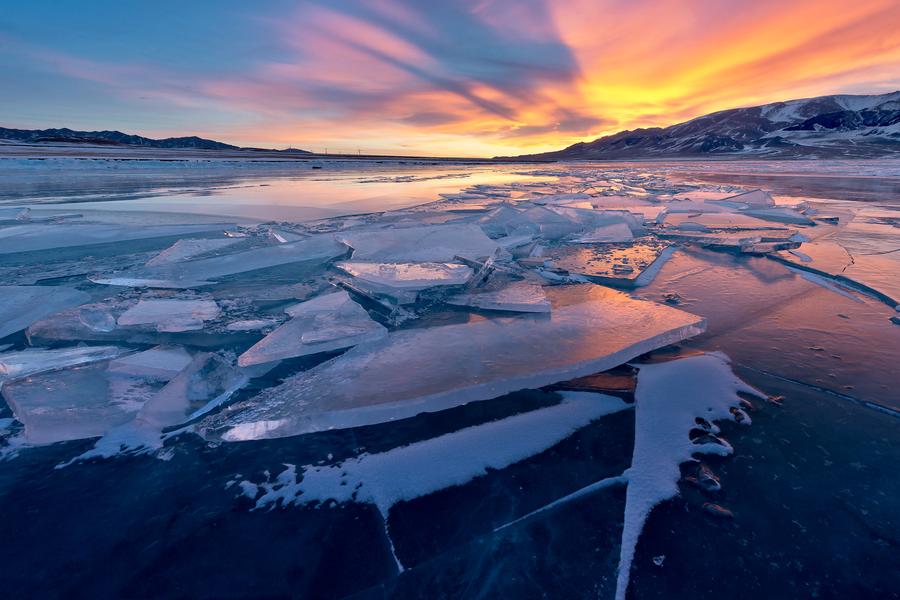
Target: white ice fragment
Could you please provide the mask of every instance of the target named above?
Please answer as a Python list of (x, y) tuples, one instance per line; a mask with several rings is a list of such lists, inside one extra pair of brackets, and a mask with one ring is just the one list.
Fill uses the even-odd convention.
[(298, 481), (295, 468), (285, 477), (278, 476), (275, 481), (258, 484), (264, 492), (255, 505), (259, 508), (279, 501), (283, 504), (334, 501), (341, 503), (353, 501), (374, 504), (386, 519), (392, 506), (399, 502), (421, 497), (448, 487), (462, 485), (487, 473), (489, 469), (502, 469), (545, 451), (595, 420), (631, 407), (616, 397), (593, 393), (568, 394), (560, 404), (467, 428), (377, 454), (367, 454), (330, 466), (304, 466), (302, 480)]
[[(221, 423), (204, 423), (203, 430), (225, 428), (224, 439), (232, 441), (296, 435), (325, 429), (355, 427), (410, 417), (420, 413), (437, 411), (474, 401), (490, 399), (519, 389), (534, 388), (612, 368), (648, 351), (703, 333), (704, 319), (664, 305), (634, 299), (623, 293), (602, 286), (576, 285), (547, 289), (554, 307), (551, 314), (485, 319), (459, 324), (394, 331), (386, 339), (357, 346), (345, 354), (296, 375), (235, 407)], [(538, 352), (537, 348), (552, 348), (553, 352)]]
[(215, 319), (222, 312), (214, 300), (142, 299), (137, 304), (126, 311), (117, 319), (118, 326), (149, 325), (154, 325), (159, 332), (178, 332), (202, 329), (204, 321)]
[(551, 311), (551, 305), (549, 300), (540, 285), (526, 282), (517, 282), (498, 290), (457, 295), (447, 299), (446, 302), (453, 305), (466, 306), (488, 310), (546, 313)]
[(732, 451), (729, 446), (712, 443), (694, 444), (688, 435), (696, 425), (696, 418), (701, 417), (709, 422), (722, 419), (732, 419), (730, 408), (740, 406), (739, 392), (765, 398), (763, 394), (740, 380), (732, 372), (727, 357), (718, 352), (652, 364), (640, 364), (635, 395), (636, 403), (635, 442), (631, 466), (625, 473), (628, 481), (616, 594), (617, 600), (625, 600), (635, 548), (647, 517), (654, 506), (678, 494), (679, 466), (697, 454), (727, 455)]
[(104, 360), (110, 360), (130, 350), (114, 346), (83, 346), (74, 348), (44, 349), (31, 348), (20, 351), (0, 354), (0, 381), (24, 377), (47, 371), (57, 370)]
[(387, 229), (346, 231), (337, 235), (338, 239), (353, 248), (353, 261), (407, 262), (443, 262), (453, 260), (455, 256), (463, 256), (469, 258), (481, 258), (492, 255), (497, 247), (497, 243), (487, 237), (478, 226), (461, 224), (442, 225)]
[(148, 261), (146, 265), (150, 267), (171, 264), (181, 262), (211, 251), (221, 250), (238, 242), (240, 240), (224, 237), (226, 238), (194, 239), (188, 239), (180, 240)]
[(0, 338), (16, 332), (27, 327), (32, 323), (58, 311), (89, 302), (92, 298), (86, 293), (72, 288), (60, 286), (0, 286)]
[(364, 309), (350, 298), (346, 291), (339, 291), (312, 299), (289, 308), (285, 311), (293, 318), (274, 330), (239, 357), (238, 364), (243, 367), (312, 354), (343, 349), (365, 342), (381, 339), (387, 335), (387, 330), (372, 319)]
[(363, 282), (376, 291), (386, 289), (421, 290), (436, 286), (457, 285), (464, 285), (474, 273), (470, 267), (461, 264), (428, 262), (418, 263), (380, 263), (358, 262), (339, 262), (335, 266)]
[(158, 346), (148, 350), (127, 356), (111, 361), (108, 367), (108, 372), (154, 380), (167, 381), (184, 369), (191, 361), (191, 355), (182, 347), (174, 347)]

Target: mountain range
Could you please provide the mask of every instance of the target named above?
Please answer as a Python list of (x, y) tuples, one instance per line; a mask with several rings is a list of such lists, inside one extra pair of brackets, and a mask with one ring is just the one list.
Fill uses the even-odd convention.
[(772, 103), (759, 106), (719, 111), (671, 126), (628, 130), (587, 142), (580, 142), (558, 151), (509, 158), (556, 160), (605, 159), (691, 158), (702, 157), (817, 158), (860, 158), (900, 156), (900, 91), (879, 95), (834, 95)]

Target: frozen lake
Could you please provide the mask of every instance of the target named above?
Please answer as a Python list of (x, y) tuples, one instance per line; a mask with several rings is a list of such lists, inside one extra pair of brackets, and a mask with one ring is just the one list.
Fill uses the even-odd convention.
[(18, 597), (258, 597), (363, 598), (578, 597), (625, 598), (893, 597), (899, 588), (900, 392), (896, 371), (900, 341), (900, 161), (837, 161), (502, 164), (453, 164), (352, 162), (128, 161), (0, 158), (0, 512), (0, 567), (7, 592)]

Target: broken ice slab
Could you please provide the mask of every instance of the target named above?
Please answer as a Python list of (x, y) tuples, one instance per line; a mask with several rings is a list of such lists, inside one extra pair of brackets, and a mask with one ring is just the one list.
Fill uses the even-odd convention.
[(57, 370), (115, 358), (130, 350), (114, 346), (84, 346), (71, 348), (49, 349), (30, 348), (25, 350), (0, 354), (0, 381), (24, 377), (47, 371)]
[(480, 258), (492, 255), (498, 246), (476, 225), (449, 224), (443, 225), (388, 229), (366, 230), (351, 230), (337, 234), (338, 239), (354, 249), (352, 258), (357, 261), (403, 262), (438, 262), (451, 261), (457, 255), (473, 258)]
[(715, 202), (737, 207), (749, 207), (756, 208), (775, 207), (775, 202), (771, 195), (763, 190), (758, 189), (716, 200), (710, 200), (710, 202)]
[(125, 311), (117, 320), (118, 326), (153, 325), (159, 332), (178, 332), (202, 329), (205, 321), (214, 319), (220, 315), (221, 310), (215, 301), (209, 300), (149, 299), (142, 299), (134, 306)]
[(551, 311), (551, 304), (541, 286), (536, 284), (525, 282), (515, 282), (501, 289), (452, 296), (445, 301), (450, 305), (465, 306), (486, 310), (521, 312), (546, 313)]
[(148, 261), (146, 265), (151, 267), (181, 262), (206, 253), (224, 249), (241, 241), (233, 238), (224, 237), (222, 238), (198, 239), (186, 239), (180, 240)]
[(388, 263), (342, 262), (334, 265), (352, 276), (366, 288), (376, 292), (388, 293), (395, 290), (421, 290), (438, 286), (464, 285), (472, 276), (474, 271), (469, 267), (461, 264), (428, 262), (418, 263)]
[(407, 418), (423, 412), (438, 411), (474, 401), (494, 398), (516, 390), (539, 387), (612, 368), (644, 353), (704, 332), (704, 319), (667, 306), (632, 298), (621, 292), (595, 285), (574, 285), (547, 289), (554, 309), (550, 314), (473, 320), (468, 323), (393, 331), (386, 339), (357, 346), (345, 354), (296, 375), (198, 426), (202, 432), (231, 441), (289, 436), (328, 429), (353, 427)]
[(46, 316), (61, 310), (89, 302), (91, 299), (89, 295), (73, 288), (58, 286), (0, 286), (0, 338), (4, 337), (23, 329)]
[(754, 229), (734, 231), (717, 231), (705, 232), (679, 231), (669, 229), (661, 231), (656, 231), (656, 235), (661, 238), (677, 240), (715, 249), (742, 251), (743, 248), (770, 242), (783, 244), (788, 248), (797, 248), (801, 243), (793, 239), (797, 232), (789, 229), (772, 229), (758, 230)]
[(770, 208), (748, 209), (742, 212), (762, 220), (779, 222), (784, 223), (814, 226), (816, 222), (800, 212), (787, 207), (774, 207)]
[(18, 420), (25, 425), (25, 440), (32, 444), (43, 444), (101, 436), (110, 429), (130, 421), (146, 400), (162, 387), (162, 382), (108, 372), (106, 361), (88, 365), (35, 375), (5, 384), (1, 392)]
[[(121, 225), (98, 223), (66, 223), (64, 224), (24, 224), (0, 229), (0, 254), (4, 254), (122, 242), (147, 239), (179, 236), (216, 231), (234, 227), (230, 224), (165, 225), (133, 227)], [(127, 246), (123, 246), (123, 251), (127, 251)]]
[(736, 213), (729, 213), (696, 214), (692, 213), (667, 213), (663, 220), (664, 226), (682, 230), (739, 230), (784, 229), (784, 228), (746, 214)]
[(238, 364), (243, 367), (312, 354), (343, 349), (365, 342), (381, 339), (387, 335), (387, 330), (380, 324), (371, 319), (366, 311), (349, 297), (347, 291), (337, 291), (290, 307), (285, 311), (293, 318), (277, 328), (239, 357)]
[(593, 282), (616, 287), (631, 288), (643, 286), (650, 283), (675, 250), (669, 243), (651, 239), (644, 239), (633, 244), (625, 245), (610, 245), (586, 248), (582, 247), (568, 246), (552, 249), (546, 253), (546, 258), (551, 260), (552, 266), (570, 273), (586, 277)]
[(600, 226), (587, 232), (572, 241), (580, 244), (603, 243), (617, 243), (628, 242), (634, 239), (632, 232), (628, 225), (623, 222)]
[(106, 283), (114, 285), (131, 285), (138, 287), (190, 288), (208, 284), (208, 280), (216, 280), (226, 276), (249, 272), (287, 264), (308, 262), (323, 263), (346, 254), (347, 247), (335, 240), (332, 234), (319, 234), (299, 241), (258, 248), (230, 254), (152, 267), (102, 278), (92, 279), (95, 283)]
[(184, 348), (176, 346), (169, 347), (159, 346), (151, 349), (112, 360), (109, 364), (108, 371), (112, 373), (143, 378), (151, 380), (158, 380), (167, 381), (184, 369), (192, 360), (191, 356)]
[(876, 254), (851, 253), (841, 244), (836, 241), (826, 238), (802, 244), (802, 256), (788, 252), (777, 252), (768, 256), (798, 268), (831, 278), (875, 297), (893, 307), (900, 305), (900, 252), (895, 251)]

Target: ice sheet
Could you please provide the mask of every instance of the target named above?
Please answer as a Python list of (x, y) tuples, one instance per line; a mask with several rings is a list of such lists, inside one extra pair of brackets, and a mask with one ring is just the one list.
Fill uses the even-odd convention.
[[(394, 420), (496, 397), (522, 388), (534, 388), (611, 368), (645, 352), (701, 333), (705, 327), (705, 320), (670, 307), (634, 299), (621, 292), (599, 286), (579, 285), (548, 289), (553, 305), (552, 314), (476, 320), (468, 323), (391, 332), (385, 340), (360, 345), (341, 356), (292, 377), (233, 408), (228, 414), (201, 424), (209, 436), (219, 429), (223, 438), (230, 441), (288, 436), (334, 428), (345, 428)], [(547, 354), (536, 349), (551, 347), (554, 351)]]
[(343, 349), (362, 343), (381, 339), (387, 335), (387, 330), (380, 324), (374, 321), (362, 307), (351, 299), (346, 291), (339, 291), (312, 299), (289, 308), (285, 311), (293, 318), (277, 328), (240, 356), (238, 362), (240, 366), (248, 366), (312, 354)]
[(69, 287), (57, 286), (0, 286), (0, 338), (24, 329), (36, 321), (58, 311), (89, 302), (91, 298), (87, 293)]

